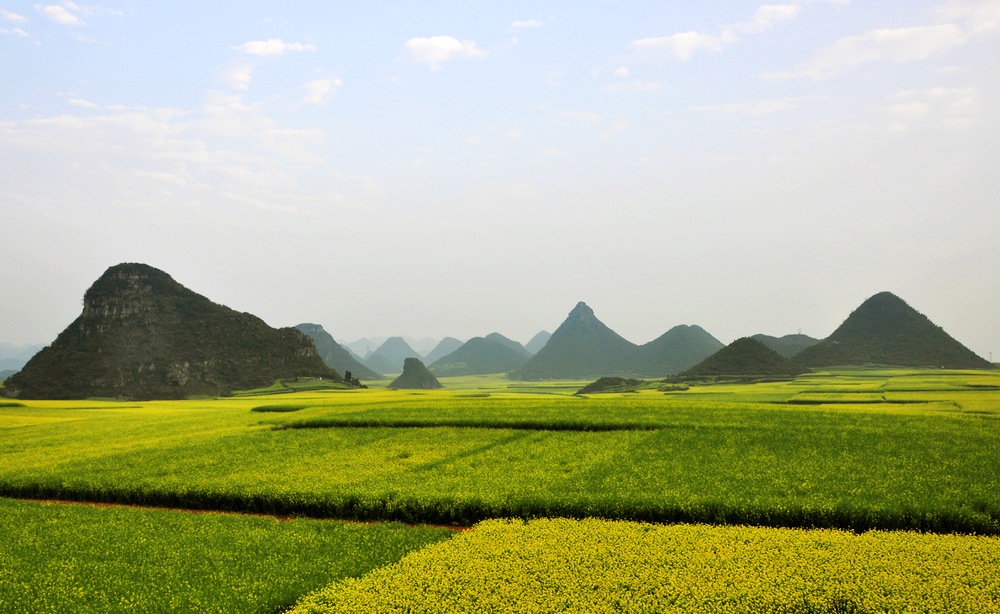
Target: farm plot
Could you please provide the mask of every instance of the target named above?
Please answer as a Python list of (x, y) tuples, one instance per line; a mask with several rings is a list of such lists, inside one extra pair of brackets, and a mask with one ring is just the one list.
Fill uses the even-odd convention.
[(397, 563), (372, 572), (362, 578), (339, 581), (302, 600), (291, 614), (317, 614), (370, 611), (385, 612), (706, 612), (725, 613), (908, 612), (985, 614), (1000, 612), (1000, 538), (871, 531), (860, 535), (841, 531), (675, 525), (668, 526), (598, 520), (545, 519), (530, 521), (489, 520), (452, 539), (410, 554)]
[(301, 595), (341, 578), (362, 576), (367, 571), (398, 560), (409, 551), (451, 536), (448, 530), (387, 525), (364, 526), (339, 522), (298, 519), (281, 521), (272, 518), (141, 509), (39, 503), (0, 499), (0, 610), (7, 612), (101, 612), (124, 611), (227, 612), (274, 612), (293, 604)]
[[(973, 375), (956, 374), (949, 383), (976, 412), (961, 411), (953, 402), (791, 405), (780, 403), (810, 388), (835, 386), (837, 377), (815, 375), (800, 382), (691, 388), (691, 394), (646, 392), (578, 398), (567, 395), (456, 391), (416, 393), (383, 390), (297, 393), (278, 397), (133, 404), (26, 402), (27, 407), (0, 407), (1, 492), (13, 496), (109, 501), (179, 507), (428, 523), (469, 524), (492, 517), (592, 516), (628, 520), (866, 529), (908, 529), (1000, 534), (1000, 420), (988, 408), (1000, 407), (998, 391), (960, 386)], [(881, 386), (895, 375), (866, 373), (848, 383)], [(252, 412), (260, 406), (295, 408), (287, 412)], [(974, 376), (987, 386), (997, 378)], [(753, 402), (755, 392), (767, 402)]]

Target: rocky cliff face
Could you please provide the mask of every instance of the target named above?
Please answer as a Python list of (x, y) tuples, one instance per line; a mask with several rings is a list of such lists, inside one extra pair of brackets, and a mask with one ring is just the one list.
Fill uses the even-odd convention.
[(85, 293), (82, 314), (17, 374), (7, 381), (5, 394), (25, 398), (69, 398), (110, 397), (131, 399), (180, 398), (196, 395), (216, 395), (235, 390), (269, 385), (280, 378), (317, 377), (340, 380), (340, 375), (323, 363), (310, 339), (293, 328), (274, 329), (255, 316), (219, 305), (179, 284), (163, 271), (141, 264), (121, 264), (108, 269)]

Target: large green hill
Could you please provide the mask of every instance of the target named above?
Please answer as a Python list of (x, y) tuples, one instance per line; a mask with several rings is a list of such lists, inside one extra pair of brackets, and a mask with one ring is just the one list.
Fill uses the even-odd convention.
[(514, 372), (510, 377), (527, 380), (595, 377), (631, 373), (635, 360), (637, 346), (622, 337), (602, 323), (595, 315), (593, 310), (581, 301), (569, 314), (567, 318), (552, 335), (544, 347), (525, 364)]
[(73, 399), (95, 397), (111, 397), (129, 399), (170, 399), (201, 395), (218, 395), (233, 390), (266, 386), (281, 378), (314, 377), (341, 381), (341, 376), (323, 363), (309, 337), (292, 328), (275, 329), (251, 314), (238, 312), (213, 302), (181, 285), (164, 272), (143, 264), (128, 263), (111, 267), (85, 293), (82, 314), (62, 332), (52, 344), (35, 355), (21, 371), (7, 380), (4, 394), (24, 398)]
[(888, 292), (881, 292), (866, 300), (825, 340), (802, 351), (793, 357), (794, 362), (807, 367), (818, 367), (840, 365), (884, 365), (962, 369), (967, 368), (994, 368), (989, 362), (975, 354), (897, 296)]

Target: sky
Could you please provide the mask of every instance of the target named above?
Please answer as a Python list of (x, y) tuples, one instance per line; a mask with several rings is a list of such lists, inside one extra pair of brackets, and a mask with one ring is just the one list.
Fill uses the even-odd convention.
[(540, 330), (554, 331), (579, 300), (586, 302), (603, 322), (634, 343), (646, 343), (677, 324), (698, 324), (725, 343), (752, 334), (828, 336), (866, 297), (892, 291), (981, 356), (1000, 360), (1000, 0), (831, 0), (664, 2), (489, 1), (457, 2), (103, 0), (99, 2), (0, 2), (0, 342), (48, 343), (80, 314), (83, 293), (107, 268), (123, 261), (148, 263), (217, 303), (257, 315), (274, 327), (317, 322), (339, 340), (394, 335), (467, 338), (497, 332), (524, 343)]

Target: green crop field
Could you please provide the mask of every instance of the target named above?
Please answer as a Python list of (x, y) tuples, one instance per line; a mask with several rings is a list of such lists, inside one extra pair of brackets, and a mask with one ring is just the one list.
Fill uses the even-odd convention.
[[(983, 540), (992, 553), (1000, 534), (1000, 372), (858, 370), (809, 374), (793, 381), (692, 387), (682, 391), (572, 395), (585, 382), (514, 383), (498, 377), (444, 378), (445, 391), (317, 390), (290, 392), (280, 387), (231, 398), (131, 403), (108, 401), (21, 401), (0, 406), (0, 495), (333, 518), (467, 525), (493, 518), (595, 517), (620, 521), (776, 527), (954, 533), (956, 539)], [(994, 592), (976, 598), (1000, 603), (991, 579)]]
[(358, 576), (401, 558), (406, 552), (450, 536), (451, 531), (386, 524), (367, 526), (330, 521), (296, 519), (287, 521), (242, 515), (198, 514), (162, 510), (46, 504), (0, 499), (0, 612), (104, 612), (127, 611), (228, 612), (273, 612), (292, 605), (302, 594), (339, 579)]

